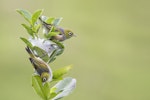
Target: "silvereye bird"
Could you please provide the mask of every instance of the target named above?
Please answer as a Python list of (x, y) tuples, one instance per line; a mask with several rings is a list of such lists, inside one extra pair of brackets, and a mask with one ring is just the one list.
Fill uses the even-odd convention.
[(49, 39), (52, 40), (61, 41), (61, 42), (74, 36), (77, 36), (70, 30), (61, 28), (53, 25), (54, 24), (49, 24), (44, 21), (40, 18), (39, 19), (42, 23), (43, 27), (46, 31), (47, 34), (52, 28), (53, 27), (54, 28), (53, 32), (58, 32), (60, 33), (55, 36), (53, 36)]
[(63, 41), (72, 37), (75, 36), (73, 32), (72, 31), (60, 28), (57, 27), (55, 31), (55, 32), (59, 32), (60, 33), (55, 36), (53, 36), (49, 39), (52, 40)]
[(30, 60), (35, 70), (35, 73), (41, 77), (43, 84), (48, 81), (48, 82), (52, 80), (52, 71), (48, 64), (45, 62), (40, 58), (35, 56), (32, 52), (28, 46), (26, 49), (26, 50), (29, 54), (30, 56), (29, 60)]

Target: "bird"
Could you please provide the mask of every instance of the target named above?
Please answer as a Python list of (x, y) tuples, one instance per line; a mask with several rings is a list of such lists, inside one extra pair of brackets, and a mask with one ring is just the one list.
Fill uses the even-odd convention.
[(41, 78), (43, 84), (47, 83), (45, 82), (50, 82), (52, 80), (53, 74), (52, 76), (52, 71), (49, 65), (45, 62), (39, 57), (36, 57), (33, 53), (29, 47), (26, 47), (26, 50), (30, 56), (30, 58), (29, 59), (33, 66), (35, 71), (35, 74), (39, 75)]
[(45, 31), (45, 33), (49, 33), (49, 31), (56, 32), (57, 32), (59, 33), (54, 36), (52, 36), (48, 39), (50, 40), (54, 40), (57, 41), (62, 42), (66, 40), (71, 38), (72, 37), (76, 37), (76, 36), (71, 30), (62, 28), (60, 27), (58, 27), (52, 24), (46, 23), (45, 20), (44, 22), (40, 16), (39, 19), (40, 20)]

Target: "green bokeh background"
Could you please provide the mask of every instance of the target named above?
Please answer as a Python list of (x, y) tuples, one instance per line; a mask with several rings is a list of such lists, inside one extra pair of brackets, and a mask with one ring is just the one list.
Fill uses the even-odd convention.
[(72, 29), (78, 36), (69, 40), (65, 41), (66, 48), (64, 53), (58, 57), (56, 61), (50, 65), (53, 69), (71, 64), (75, 65), (68, 75), (77, 78), (77, 86), (74, 92), (62, 100), (150, 100), (150, 5), (150, 0), (0, 0), (0, 100), (41, 100), (36, 94), (31, 86), (31, 76), (33, 72), (32, 67), (28, 59), (28, 55), (24, 49), (26, 45), (18, 37), (28, 37), (27, 33), (20, 24), (26, 22), (19, 14), (15, 12), (15, 9), (21, 8), (26, 9), (32, 12), (38, 9), (44, 9), (44, 15), (48, 16), (57, 17), (64, 17), (60, 25), (67, 28)]

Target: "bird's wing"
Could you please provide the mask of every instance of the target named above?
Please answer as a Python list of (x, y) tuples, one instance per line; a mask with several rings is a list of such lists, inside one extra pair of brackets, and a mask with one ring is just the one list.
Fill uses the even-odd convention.
[(37, 72), (37, 73), (41, 75), (42, 72), (49, 72), (49, 67), (43, 60), (36, 57), (37, 58), (29, 58), (34, 67)]

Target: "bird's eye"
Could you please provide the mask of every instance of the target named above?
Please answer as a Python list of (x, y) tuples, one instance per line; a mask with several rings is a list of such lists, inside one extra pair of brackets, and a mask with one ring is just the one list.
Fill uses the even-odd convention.
[(69, 32), (68, 35), (71, 36), (74, 34), (71, 32)]
[(44, 82), (48, 79), (44, 77), (42, 80), (44, 81), (42, 82)]

